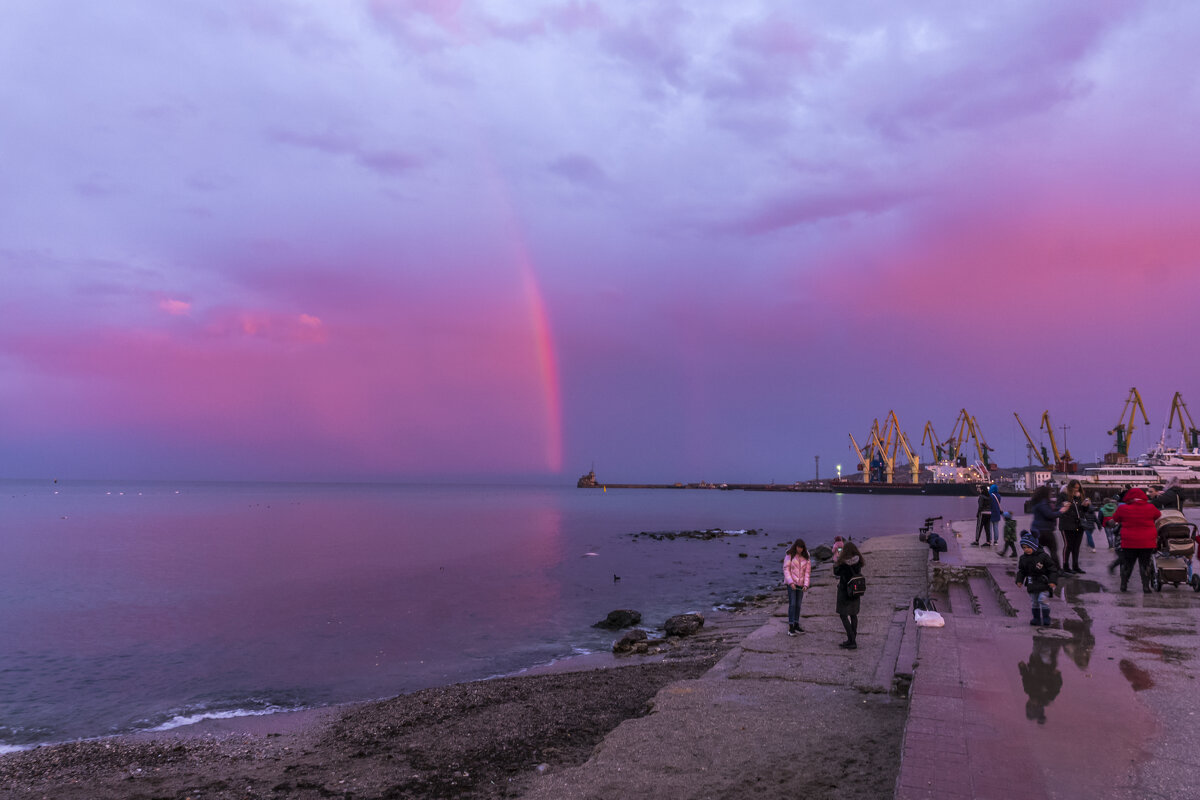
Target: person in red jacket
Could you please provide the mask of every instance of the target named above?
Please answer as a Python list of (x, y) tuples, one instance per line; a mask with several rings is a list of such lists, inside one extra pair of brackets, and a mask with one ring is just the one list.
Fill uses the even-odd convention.
[(1112, 520), (1120, 524), (1120, 542), (1122, 558), (1120, 591), (1126, 592), (1134, 561), (1138, 562), (1140, 575), (1144, 592), (1151, 592), (1150, 581), (1152, 570), (1151, 558), (1158, 541), (1155, 520), (1161, 515), (1161, 511), (1149, 502), (1144, 491), (1135, 487), (1126, 493), (1123, 504), (1119, 506), (1113, 514)]

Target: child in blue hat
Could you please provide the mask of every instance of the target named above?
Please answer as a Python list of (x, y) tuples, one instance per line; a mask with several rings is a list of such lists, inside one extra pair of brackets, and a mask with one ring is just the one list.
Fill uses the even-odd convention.
[(1032, 612), (1031, 625), (1046, 626), (1050, 624), (1050, 610), (1047, 600), (1056, 587), (1059, 577), (1059, 570), (1053, 559), (1041, 547), (1039, 540), (1026, 531), (1022, 531), (1020, 543), (1023, 553), (1019, 558), (1016, 579), (1017, 585), (1023, 585), (1030, 596)]

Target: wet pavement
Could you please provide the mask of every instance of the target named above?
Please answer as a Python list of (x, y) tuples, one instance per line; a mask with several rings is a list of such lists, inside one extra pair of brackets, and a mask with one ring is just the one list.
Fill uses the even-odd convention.
[(958, 579), (943, 592), (945, 628), (919, 630), (918, 653), (896, 798), (1109, 798), (1200, 797), (1200, 745), (1195, 660), (1200, 649), (1200, 596), (1185, 584), (1144, 595), (1140, 589), (1120, 594), (1118, 577), (1106, 570), (1111, 558), (1101, 536), (1095, 554), (1085, 546), (1079, 563), (1088, 574), (1064, 577), (1058, 596), (1051, 600), (1052, 625), (1031, 627), (1028, 595), (1015, 582), (1016, 559), (999, 557), (993, 548), (968, 547), (975, 528), (972, 520), (942, 530), (951, 547), (936, 571)]

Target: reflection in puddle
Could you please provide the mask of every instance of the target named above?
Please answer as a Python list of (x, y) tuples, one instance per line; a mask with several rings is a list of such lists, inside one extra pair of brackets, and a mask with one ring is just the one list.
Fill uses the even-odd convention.
[(1134, 691), (1142, 691), (1150, 688), (1154, 686), (1154, 682), (1149, 672), (1139, 667), (1134, 663), (1127, 659), (1122, 659), (1119, 663), (1119, 668), (1122, 674), (1129, 682)]
[(1098, 593), (1105, 593), (1109, 591), (1107, 587), (1097, 581), (1086, 579), (1075, 578), (1062, 583), (1063, 598), (1069, 603), (1077, 603), (1082, 595)]
[(1058, 651), (1064, 644), (1056, 639), (1034, 637), (1033, 648), (1027, 662), (1022, 662), (1018, 664), (1024, 690), (1027, 696), (1026, 709), (1026, 718), (1041, 724), (1046, 724), (1046, 707), (1058, 696), (1064, 680), (1057, 666)]
[(1088, 666), (1097, 641), (1092, 632), (1092, 620), (1086, 609), (1082, 605), (1078, 605), (1074, 608), (1080, 619), (1072, 619), (1064, 615), (1063, 624), (1063, 629), (1071, 634), (1071, 640), (1064, 644), (1065, 651), (1080, 670), (1086, 670)]

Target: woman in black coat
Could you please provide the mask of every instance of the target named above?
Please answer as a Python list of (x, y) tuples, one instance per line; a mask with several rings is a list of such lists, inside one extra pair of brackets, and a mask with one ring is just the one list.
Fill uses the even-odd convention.
[(1067, 573), (1083, 574), (1084, 570), (1079, 567), (1079, 557), (1084, 531), (1084, 520), (1090, 509), (1090, 499), (1083, 493), (1080, 481), (1073, 479), (1067, 483), (1064, 495), (1060, 499), (1064, 507), (1063, 513), (1059, 520), (1059, 526), (1064, 542), (1062, 561), (1062, 572)]
[(1051, 488), (1047, 485), (1042, 485), (1035, 490), (1030, 500), (1032, 515), (1030, 531), (1051, 556), (1057, 567), (1061, 568), (1061, 562), (1058, 555), (1058, 544), (1055, 530), (1058, 519), (1067, 508), (1067, 503), (1059, 504), (1054, 502), (1051, 497)]
[(838, 578), (836, 608), (848, 638), (838, 646), (848, 649), (856, 649), (857, 625), (857, 618), (860, 608), (860, 597), (849, 597), (847, 586), (850, 579), (861, 574), (865, 563), (860, 551), (853, 542), (847, 542), (835, 562), (832, 573)]

